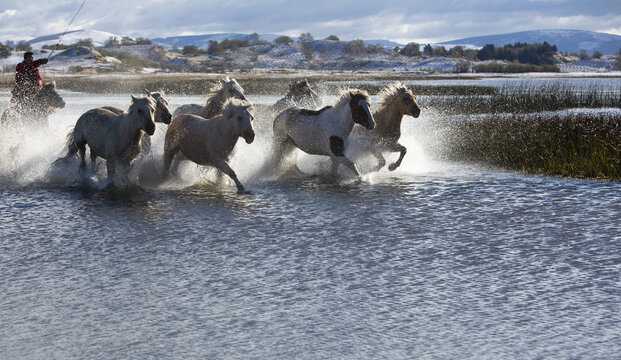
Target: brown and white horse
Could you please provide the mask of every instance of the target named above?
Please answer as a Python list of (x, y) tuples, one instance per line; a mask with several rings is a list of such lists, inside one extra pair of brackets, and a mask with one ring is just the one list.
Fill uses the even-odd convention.
[(271, 164), (266, 165), (272, 169), (280, 169), (282, 160), (290, 154), (297, 148), (309, 154), (329, 156), (332, 161), (334, 171), (339, 163), (345, 165), (359, 178), (360, 174), (353, 162), (344, 155), (347, 139), (355, 124), (359, 124), (369, 131), (375, 127), (375, 122), (370, 110), (370, 98), (366, 92), (354, 89), (345, 91), (334, 106), (328, 106), (316, 111), (297, 108), (290, 108), (280, 113), (276, 118), (273, 125), (274, 135), (274, 157)]

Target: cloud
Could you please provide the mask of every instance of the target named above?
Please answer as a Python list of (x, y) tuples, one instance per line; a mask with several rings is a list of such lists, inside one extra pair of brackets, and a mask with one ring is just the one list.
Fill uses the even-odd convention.
[(17, 10), (11, 9), (7, 9), (7, 10), (0, 12), (0, 19), (11, 17), (13, 17), (16, 13), (17, 15)]
[[(292, 35), (309, 32), (316, 38), (335, 35), (344, 40), (357, 39), (387, 39), (401, 41), (433, 42), (451, 40), (466, 37), (537, 29), (568, 28), (598, 31), (609, 30), (619, 34), (621, 10), (615, 0), (590, 0), (587, 7), (582, 0), (532, 0), (528, 1), (490, 0), (452, 1), (441, 0), (420, 2), (363, 0), (357, 2), (333, 0), (302, 1), (298, 0), (205, 0), (181, 0), (174, 2), (162, 0), (144, 1), (108, 0), (104, 2), (87, 2), (70, 29), (90, 29), (137, 37), (158, 37), (185, 34), (201, 34), (218, 32), (269, 33)], [(0, 8), (13, 9), (0, 12), (0, 35), (38, 36), (63, 32), (72, 16), (81, 4), (82, 0), (67, 0), (39, 3), (36, 8), (25, 2), (14, 0), (0, 0)]]

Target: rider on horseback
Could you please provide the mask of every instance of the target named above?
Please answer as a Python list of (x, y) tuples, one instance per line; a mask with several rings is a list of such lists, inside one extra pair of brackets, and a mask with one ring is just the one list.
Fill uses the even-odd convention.
[(16, 85), (12, 92), (13, 97), (11, 102), (16, 102), (20, 104), (23, 104), (32, 100), (42, 86), (43, 82), (42, 78), (39, 72), (39, 66), (48, 63), (48, 59), (40, 59), (35, 61), (32, 52), (24, 52), (24, 61), (16, 65), (16, 73), (15, 77)]

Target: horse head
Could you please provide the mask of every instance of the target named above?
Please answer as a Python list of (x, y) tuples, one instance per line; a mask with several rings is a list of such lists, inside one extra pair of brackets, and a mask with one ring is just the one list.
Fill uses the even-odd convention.
[(156, 109), (154, 117), (154, 122), (161, 122), (165, 124), (170, 124), (172, 119), (172, 115), (168, 108), (168, 102), (164, 98), (163, 92), (156, 92), (152, 93), (146, 90), (147, 95), (156, 101)]
[(219, 80), (219, 85), (220, 89), (224, 92), (224, 95), (226, 99), (230, 98), (234, 98), (245, 101), (248, 101), (244, 94), (244, 90), (235, 79), (231, 79), (227, 78)]
[(306, 108), (315, 109), (320, 107), (322, 103), (320, 96), (315, 92), (311, 88), (307, 80), (305, 78), (304, 80), (298, 81), (291, 84), (289, 88), (289, 92), (286, 97), (291, 98), (294, 103), (298, 106)]
[(371, 101), (369, 96), (366, 92), (358, 90), (348, 90), (350, 96), (349, 105), (351, 110), (353, 122), (361, 125), (368, 130), (372, 130), (375, 126), (375, 122), (370, 110), (371, 106)]
[(42, 87), (38, 92), (36, 96), (37, 100), (41, 105), (48, 106), (61, 109), (65, 107), (65, 102), (58, 91), (55, 82), (51, 82), (49, 83), (45, 83)]
[(231, 126), (235, 135), (243, 137), (247, 144), (254, 142), (255, 134), (253, 127), (254, 116), (251, 114), (250, 109), (252, 105), (246, 101), (235, 99), (228, 99), (223, 108), (222, 116), (230, 121), (227, 123)]
[(141, 129), (149, 135), (153, 135), (155, 131), (155, 126), (154, 117), (156, 106), (156, 101), (152, 98), (148, 96), (146, 97), (137, 98), (131, 95), (132, 102), (128, 110), (128, 114), (135, 123), (137, 128)]
[(402, 112), (406, 115), (413, 116), (411, 117), (417, 118), (420, 116), (421, 108), (417, 101), (415, 96), (409, 88), (403, 86), (400, 90), (400, 95), (401, 101), (404, 107)]

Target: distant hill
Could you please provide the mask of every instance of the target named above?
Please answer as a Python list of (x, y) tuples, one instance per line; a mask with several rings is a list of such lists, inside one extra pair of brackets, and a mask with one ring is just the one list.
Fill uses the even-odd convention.
[(62, 39), (61, 43), (67, 45), (73, 44), (81, 40), (90, 39), (93, 41), (93, 45), (97, 47), (104, 46), (106, 42), (112, 37), (116, 37), (119, 41), (122, 37), (112, 33), (94, 30), (77, 30), (73, 31), (70, 31), (65, 34), (60, 33), (37, 37), (25, 42), (30, 43), (33, 49), (39, 49), (45, 45), (56, 45), (62, 35)]
[(513, 33), (465, 38), (439, 43), (444, 45), (457, 44), (470, 44), (483, 47), (487, 44), (492, 44), (496, 46), (501, 46), (509, 44), (514, 44), (518, 42), (527, 43), (542, 43), (545, 41), (552, 45), (556, 45), (559, 51), (574, 53), (579, 53), (583, 48), (589, 55), (597, 50), (605, 54), (616, 54), (621, 48), (621, 36), (611, 34), (579, 30), (568, 30), (559, 29), (555, 30), (540, 30), (517, 32)]
[[(185, 46), (190, 46), (192, 45), (202, 49), (207, 49), (209, 46), (209, 41), (215, 41), (220, 42), (225, 39), (234, 40), (245, 40), (250, 34), (232, 33), (218, 33), (216, 34), (195, 35), (189, 36), (178, 36), (162, 38), (155, 38), (150, 40), (155, 44), (158, 45), (167, 50), (171, 49), (173, 47), (181, 48)], [(259, 39), (263, 41), (273, 42), (274, 40), (283, 35), (269, 34), (260, 34)], [(295, 41), (297, 37), (290, 37)]]

